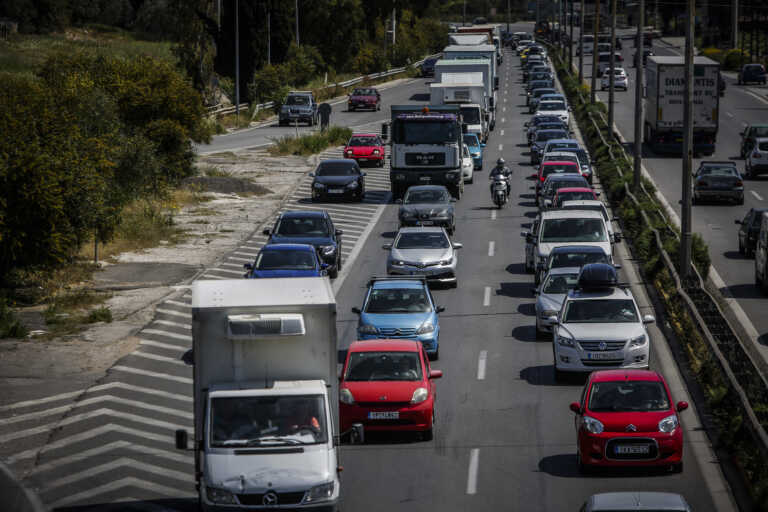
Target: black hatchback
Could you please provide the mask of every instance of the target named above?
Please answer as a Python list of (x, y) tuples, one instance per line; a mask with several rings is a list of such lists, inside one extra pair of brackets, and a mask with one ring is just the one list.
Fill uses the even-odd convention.
[(325, 199), (346, 199), (362, 201), (365, 195), (365, 179), (366, 173), (362, 172), (357, 162), (351, 159), (334, 159), (322, 161), (314, 172), (309, 174), (313, 178), (311, 197), (313, 201)]
[(752, 82), (757, 83), (766, 84), (767, 78), (766, 71), (762, 64), (751, 63), (743, 66), (738, 76), (738, 84), (741, 85)]

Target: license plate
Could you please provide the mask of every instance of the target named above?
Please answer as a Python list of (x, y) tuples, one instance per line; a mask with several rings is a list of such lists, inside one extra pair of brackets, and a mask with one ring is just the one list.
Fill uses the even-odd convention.
[(427, 176), (422, 176), (421, 178), (420, 176), (420, 181), (431, 181), (431, 177)]
[(429, 226), (434, 225), (434, 221), (428, 220), (424, 220), (426, 221), (420, 221), (420, 224), (424, 226)]
[(641, 454), (649, 454), (651, 448), (647, 445), (617, 445), (615, 448), (615, 453), (624, 455)]
[(329, 189), (328, 191), (329, 193), (338, 194), (342, 194), (344, 191), (344, 189)]
[(358, 158), (358, 161), (363, 162), (365, 162), (369, 160), (366, 158)]
[(623, 354), (620, 352), (589, 352), (586, 357), (591, 360), (602, 360), (619, 359), (623, 359)]
[(382, 420), (399, 419), (399, 411), (383, 411), (379, 412), (375, 411), (368, 412), (368, 419), (377, 420)]

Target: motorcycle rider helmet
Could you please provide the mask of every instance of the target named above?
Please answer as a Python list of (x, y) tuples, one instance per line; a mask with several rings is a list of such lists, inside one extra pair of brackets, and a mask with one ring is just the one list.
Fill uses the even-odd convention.
[(499, 158), (496, 163), (497, 163), (497, 166), (501, 166), (505, 165), (505, 160), (503, 158)]

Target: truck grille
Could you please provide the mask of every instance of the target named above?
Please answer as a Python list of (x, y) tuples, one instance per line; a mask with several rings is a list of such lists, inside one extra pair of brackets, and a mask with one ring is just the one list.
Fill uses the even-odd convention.
[[(619, 439), (611, 439), (606, 443), (605, 454), (606, 458), (614, 460), (655, 460), (658, 456), (658, 445), (653, 439), (643, 438), (621, 438)], [(617, 448), (619, 451), (623, 447), (635, 447), (647, 450), (647, 453), (617, 453)]]
[(405, 161), (406, 165), (445, 165), (445, 153), (405, 153)]
[[(288, 492), (286, 493), (276, 493), (278, 502), (273, 505), (293, 505), (301, 503), (306, 492)], [(264, 494), (258, 493), (260, 494), (238, 494), (237, 497), (241, 505), (258, 506), (263, 506), (268, 504), (264, 502)]]
[[(615, 351), (622, 350), (626, 344), (626, 340), (618, 341), (601, 341), (580, 341), (579, 344), (583, 350), (592, 352), (597, 351)], [(601, 343), (605, 343), (605, 348), (601, 348), (600, 345)]]

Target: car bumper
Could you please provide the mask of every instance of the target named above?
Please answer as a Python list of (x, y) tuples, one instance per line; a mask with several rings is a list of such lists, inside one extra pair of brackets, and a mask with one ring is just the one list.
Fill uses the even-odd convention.
[(453, 227), (453, 220), (450, 218), (432, 218), (428, 219), (406, 218), (400, 218), (400, 226), (436, 226), (440, 227), (449, 228)]
[(351, 109), (376, 109), (377, 105), (374, 103), (361, 102), (359, 103), (348, 103), (348, 108)]
[(413, 275), (426, 277), (428, 282), (443, 283), (455, 283), (457, 280), (455, 273), (455, 264), (442, 266), (438, 265), (423, 268), (419, 268), (414, 266), (395, 266), (388, 263), (387, 268), (388, 275), (409, 276)]
[(483, 157), (473, 157), (473, 159), (474, 169), (477, 170), (482, 169), (483, 163)]
[(645, 346), (631, 349), (626, 348), (621, 351), (621, 355), (613, 359), (591, 359), (589, 352), (576, 348), (563, 346), (555, 341), (555, 366), (557, 370), (565, 372), (586, 373), (598, 370), (619, 369), (647, 369), (649, 365), (649, 341)]
[(376, 162), (383, 161), (386, 157), (383, 155), (345, 155), (344, 158), (349, 159), (353, 159), (359, 163)]
[[(334, 189), (333, 187), (329, 188), (319, 189), (313, 188), (312, 193), (312, 199), (352, 199), (360, 197), (363, 189), (359, 186), (353, 190), (346, 187)], [(342, 190), (342, 192), (334, 192), (336, 193), (329, 192), (329, 190)]]
[(429, 354), (434, 354), (437, 350), (439, 346), (439, 328), (430, 333), (421, 335), (404, 336), (388, 335), (385, 337), (381, 335), (367, 334), (360, 334), (358, 331), (358, 340), (394, 339), (407, 339), (421, 342), (425, 350)]
[(744, 198), (744, 190), (704, 190), (698, 189), (693, 191), (694, 197), (698, 200), (714, 200), (718, 199), (725, 200), (740, 200)]
[[(672, 434), (658, 432), (642, 433), (607, 432), (595, 435), (579, 431), (579, 453), (583, 464), (594, 466), (617, 467), (654, 466), (665, 466), (682, 462), (683, 444), (682, 428), (678, 426)], [(616, 447), (625, 444), (635, 444), (648, 445), (650, 454), (630, 457), (616, 454)]]
[(314, 117), (312, 113), (289, 114), (285, 114), (281, 113), (279, 116), (279, 122), (293, 121), (306, 122), (311, 121)]
[[(374, 431), (424, 431), (432, 427), (432, 413), (434, 405), (432, 398), (418, 404), (400, 403), (392, 405), (386, 403), (365, 405), (339, 403), (339, 412), (342, 433), (350, 429), (354, 423), (362, 423), (365, 430)], [(369, 412), (398, 412), (398, 419), (369, 419)]]
[(768, 173), (768, 162), (764, 162), (758, 163), (751, 162), (750, 167), (751, 172), (755, 174), (760, 173)]

